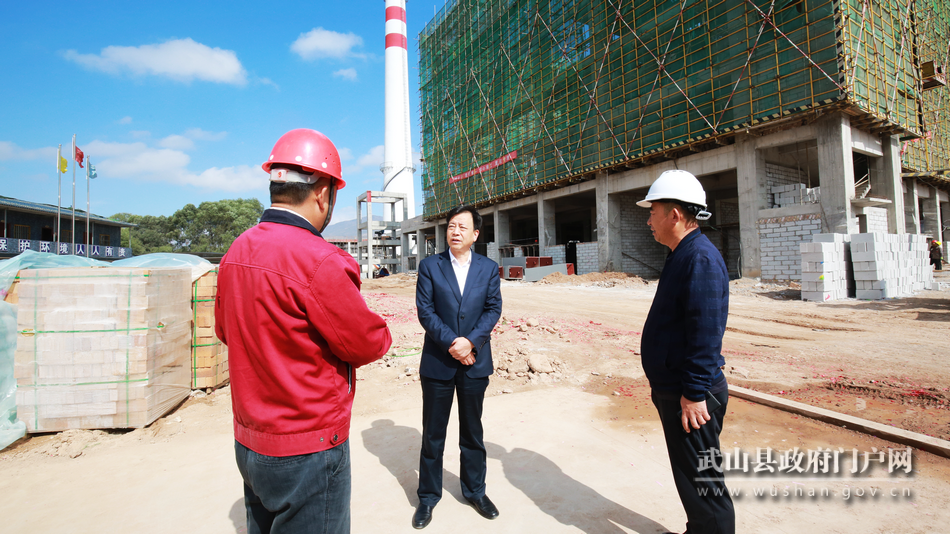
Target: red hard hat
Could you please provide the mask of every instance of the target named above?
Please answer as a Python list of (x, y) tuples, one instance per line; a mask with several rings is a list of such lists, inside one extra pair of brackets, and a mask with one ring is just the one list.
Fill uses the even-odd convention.
[(336, 148), (329, 138), (317, 131), (310, 129), (294, 129), (284, 134), (275, 144), (268, 159), (262, 166), (265, 172), (270, 173), (271, 166), (275, 164), (297, 165), (308, 171), (333, 178), (338, 182), (337, 189), (345, 188), (345, 182), (342, 178), (340, 157)]

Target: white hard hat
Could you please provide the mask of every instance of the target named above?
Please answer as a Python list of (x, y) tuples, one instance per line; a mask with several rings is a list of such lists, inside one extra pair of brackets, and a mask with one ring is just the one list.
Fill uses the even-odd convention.
[(697, 219), (706, 220), (712, 215), (704, 209), (707, 207), (705, 191), (699, 181), (692, 173), (681, 170), (666, 170), (658, 177), (651, 186), (644, 200), (638, 201), (637, 205), (646, 208), (651, 207), (653, 201), (675, 201), (680, 203), (691, 204), (703, 208), (695, 214)]

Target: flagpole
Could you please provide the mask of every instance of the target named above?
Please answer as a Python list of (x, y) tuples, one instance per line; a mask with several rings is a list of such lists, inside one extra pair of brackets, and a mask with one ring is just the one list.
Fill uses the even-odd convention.
[(85, 158), (86, 164), (87, 194), (87, 202), (86, 233), (86, 258), (90, 257), (90, 247), (92, 239), (90, 228), (90, 177), (90, 161), (88, 157)]
[(75, 255), (75, 187), (76, 165), (77, 167), (76, 156), (76, 134), (74, 134), (72, 140), (72, 165), (73, 169), (72, 190), (72, 209), (71, 248), (70, 253)]
[(59, 144), (57, 151), (56, 167), (58, 179), (58, 193), (57, 216), (56, 237), (55, 241), (56, 249), (54, 253), (58, 255), (61, 241), (61, 179), (62, 175), (61, 164), (62, 159), (61, 154), (61, 144)]

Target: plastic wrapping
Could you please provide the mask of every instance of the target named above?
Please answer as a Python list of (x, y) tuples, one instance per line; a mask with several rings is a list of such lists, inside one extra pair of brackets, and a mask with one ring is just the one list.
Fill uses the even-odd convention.
[(26, 428), (25, 422), (17, 421), (16, 400), (16, 383), (13, 371), (14, 367), (13, 363), (16, 345), (16, 307), (0, 300), (0, 451), (25, 435)]
[(208, 272), (214, 269), (214, 265), (207, 260), (190, 254), (170, 253), (152, 253), (114, 261), (111, 265), (115, 267), (138, 267), (142, 268), (165, 267), (188, 268), (192, 269), (192, 282), (196, 281)]
[[(5, 302), (0, 302), (0, 451), (25, 435), (26, 425), (23, 421), (17, 421), (16, 390), (16, 381), (14, 369), (14, 363), (17, 340), (17, 307)], [(59, 255), (28, 250), (11, 259), (0, 261), (0, 301), (6, 299), (18, 274), (21, 269), (68, 267), (103, 266), (109, 264), (98, 260), (72, 255)]]
[(17, 342), (14, 370), (17, 383), (17, 413), (29, 432), (58, 431), (79, 428), (138, 428), (147, 425), (175, 406), (191, 392), (191, 270), (186, 268), (109, 268), (33, 269), (21, 270), (16, 294), (19, 304)]
[(43, 253), (27, 250), (8, 260), (0, 261), (0, 301), (6, 297), (19, 271), (25, 269), (100, 266), (108, 266), (109, 263), (81, 256), (71, 255), (59, 255), (48, 253)]

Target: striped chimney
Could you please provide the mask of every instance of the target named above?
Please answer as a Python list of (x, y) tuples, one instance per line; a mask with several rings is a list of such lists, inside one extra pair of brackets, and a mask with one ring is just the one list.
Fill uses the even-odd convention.
[[(384, 175), (384, 191), (403, 193), (407, 194), (408, 214), (410, 218), (415, 216), (413, 165), (410, 131), (406, 10), (406, 0), (385, 0), (385, 118), (384, 161), (380, 168)], [(397, 210), (396, 221), (402, 220), (402, 210)]]

